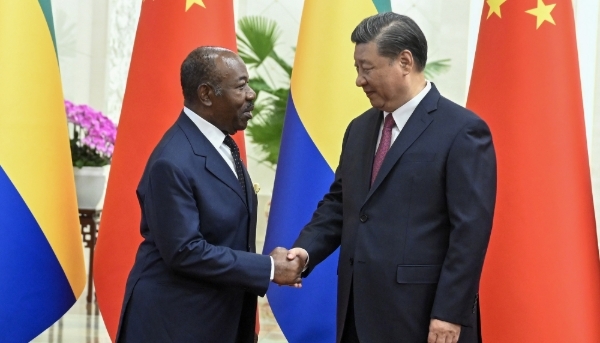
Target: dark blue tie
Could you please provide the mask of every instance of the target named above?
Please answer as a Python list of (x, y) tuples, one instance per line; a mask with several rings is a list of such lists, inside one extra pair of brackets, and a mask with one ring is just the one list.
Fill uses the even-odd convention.
[(227, 134), (224, 140), (224, 144), (228, 146), (231, 151), (234, 162), (236, 172), (238, 180), (245, 195), (246, 195), (246, 189), (245, 178), (243, 170), (242, 162), (240, 156), (239, 148), (233, 139)]

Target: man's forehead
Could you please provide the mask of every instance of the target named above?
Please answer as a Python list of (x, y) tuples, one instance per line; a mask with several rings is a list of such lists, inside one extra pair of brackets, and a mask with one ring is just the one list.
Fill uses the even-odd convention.
[(216, 59), (218, 68), (236, 68), (240, 67), (245, 68), (245, 64), (237, 54), (230, 52), (226, 52), (228, 53), (219, 54), (217, 58)]

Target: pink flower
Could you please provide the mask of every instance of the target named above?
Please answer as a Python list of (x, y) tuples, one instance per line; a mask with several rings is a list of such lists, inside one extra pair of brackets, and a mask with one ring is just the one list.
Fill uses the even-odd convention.
[(64, 105), (68, 122), (72, 124), (74, 128), (70, 138), (72, 149), (76, 149), (79, 151), (72, 151), (73, 158), (87, 154), (91, 154), (88, 158), (95, 159), (106, 160), (105, 164), (110, 163), (110, 159), (114, 150), (114, 144), (116, 139), (117, 127), (109, 118), (87, 105), (77, 105), (65, 99)]

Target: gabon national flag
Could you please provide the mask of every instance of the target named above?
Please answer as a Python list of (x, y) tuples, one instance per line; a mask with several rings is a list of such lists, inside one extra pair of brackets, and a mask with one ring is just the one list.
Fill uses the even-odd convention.
[[(267, 231), (263, 253), (267, 253), (278, 246), (290, 247), (296, 239), (304, 225), (309, 222), (317, 204), (329, 190), (339, 159), (344, 131), (354, 117), (371, 107), (369, 101), (355, 84), (356, 72), (353, 66), (354, 43), (350, 39), (352, 31), (365, 18), (378, 13), (391, 11), (390, 0), (305, 0), (303, 9), (289, 97), (287, 105), (280, 152)], [(302, 290), (289, 287), (270, 287), (266, 295), (274, 314), (287, 340), (291, 343), (321, 343), (336, 342), (336, 295), (338, 250), (312, 271), (310, 277), (303, 280)]]
[(485, 343), (530, 342), (598, 342), (600, 338), (600, 269), (586, 141), (573, 12), (571, 0), (487, 0), (483, 10), (467, 106), (486, 120), (492, 131), (497, 155), (498, 171), (498, 186), (495, 218), (481, 283), (481, 305), (483, 338)]
[(50, 0), (1, 0), (0, 5), (0, 342), (29, 342), (60, 318), (75, 302), (85, 288), (86, 278), (72, 165), (69, 149), (68, 130), (57, 55), (53, 41), (54, 32)]
[[(139, 229), (141, 215), (135, 192), (149, 155), (164, 133), (175, 122), (183, 107), (183, 98), (180, 83), (180, 66), (187, 55), (195, 48), (205, 45), (221, 46), (236, 51), (236, 40), (233, 15), (233, 4), (231, 0), (149, 0), (143, 2), (139, 21), (120, 119), (119, 129), (114, 152), (94, 260), (94, 280), (99, 306), (111, 339), (115, 339), (127, 278), (133, 264), (138, 246), (142, 239)], [(235, 138), (244, 159), (245, 147), (242, 133), (238, 133)]]

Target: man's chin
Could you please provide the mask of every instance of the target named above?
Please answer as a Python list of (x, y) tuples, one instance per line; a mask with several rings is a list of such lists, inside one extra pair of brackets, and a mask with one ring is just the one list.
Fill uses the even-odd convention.
[(383, 102), (377, 99), (373, 99), (369, 98), (370, 103), (372, 107), (377, 109), (382, 110), (383, 104)]
[(249, 124), (246, 122), (240, 122), (235, 128), (234, 126), (234, 130), (235, 132), (239, 131), (243, 131), (247, 128), (247, 124)]

